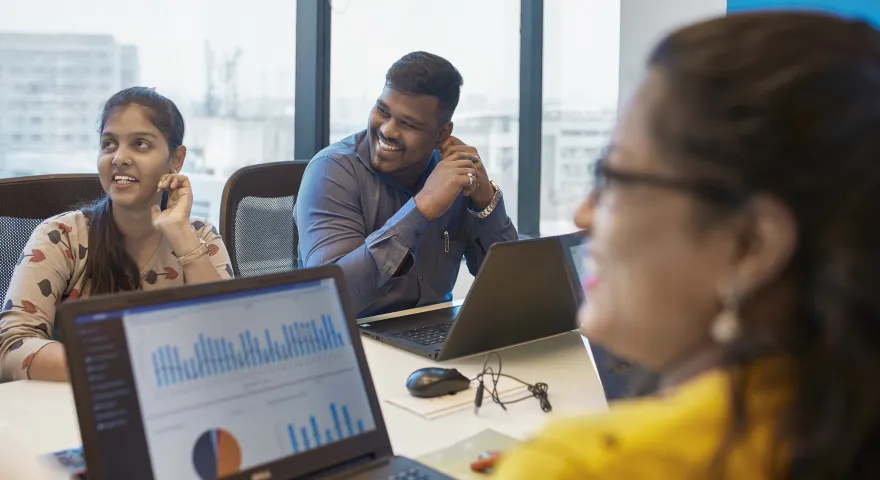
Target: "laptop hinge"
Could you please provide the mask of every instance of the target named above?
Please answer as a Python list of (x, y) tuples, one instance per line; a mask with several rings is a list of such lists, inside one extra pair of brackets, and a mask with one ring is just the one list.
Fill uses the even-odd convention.
[(371, 468), (378, 462), (388, 461), (393, 455), (382, 455), (383, 452), (372, 452), (370, 453), (324, 469), (309, 474), (306, 478), (317, 478), (328, 479), (348, 477), (361, 470), (366, 470)]

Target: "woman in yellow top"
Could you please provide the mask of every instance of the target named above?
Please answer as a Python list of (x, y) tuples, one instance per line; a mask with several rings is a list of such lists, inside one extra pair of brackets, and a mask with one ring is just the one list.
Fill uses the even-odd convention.
[(593, 269), (584, 286), (588, 299), (581, 313), (583, 334), (621, 355), (658, 371), (662, 379), (656, 396), (612, 405), (610, 414), (562, 421), (503, 457), (494, 471), (499, 478), (545, 479), (820, 478), (880, 478), (880, 202), (880, 33), (865, 23), (818, 14), (773, 12), (732, 15), (685, 28), (664, 39), (651, 54), (647, 75), (619, 122), (607, 155), (597, 163), (595, 189), (575, 217), (578, 224), (592, 233), (588, 247)]
[(0, 311), (0, 381), (21, 379), (66, 380), (68, 375), (63, 346), (52, 340), (57, 304), (76, 298), (129, 290), (166, 288), (186, 284), (215, 281), (232, 277), (232, 272), (225, 247), (215, 228), (207, 222), (190, 218), (193, 197), (189, 180), (181, 174), (187, 150), (183, 144), (184, 120), (173, 102), (149, 88), (134, 87), (118, 92), (106, 102), (100, 122), (100, 150), (97, 161), (99, 177), (107, 196), (93, 206), (51, 218), (36, 228), (20, 257)]

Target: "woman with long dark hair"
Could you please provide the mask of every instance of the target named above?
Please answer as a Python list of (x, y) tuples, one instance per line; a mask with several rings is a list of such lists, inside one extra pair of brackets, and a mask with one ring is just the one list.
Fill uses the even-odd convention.
[(116, 93), (105, 103), (100, 122), (100, 150), (97, 161), (99, 177), (107, 196), (92, 206), (48, 219), (36, 228), (20, 257), (0, 312), (0, 381), (20, 379), (66, 380), (68, 375), (62, 344), (52, 340), (57, 304), (80, 297), (143, 289), (148, 290), (231, 278), (232, 272), (225, 247), (215, 228), (206, 221), (190, 218), (193, 197), (189, 179), (180, 173), (185, 161), (184, 120), (173, 102), (149, 88), (133, 87)]
[(607, 478), (612, 479), (673, 478), (880, 478), (880, 204), (880, 33), (864, 22), (805, 12), (736, 14), (683, 28), (662, 41), (650, 56), (648, 72), (634, 98), (619, 120), (609, 151), (597, 164), (595, 189), (576, 215), (576, 222), (592, 234), (587, 248), (593, 269), (584, 284), (587, 300), (580, 316), (584, 335), (617, 353), (660, 373), (660, 387), (655, 396), (612, 405), (610, 414), (569, 420), (554, 426), (501, 459), (496, 472), (500, 478)]

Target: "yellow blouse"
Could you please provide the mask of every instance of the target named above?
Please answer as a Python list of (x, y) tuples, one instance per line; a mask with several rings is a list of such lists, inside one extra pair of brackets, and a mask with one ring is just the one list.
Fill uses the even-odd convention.
[[(88, 296), (89, 289), (84, 276), (86, 261), (90, 246), (88, 220), (81, 211), (73, 211), (48, 219), (36, 228), (20, 256), (3, 303), (0, 307), (0, 382), (28, 378), (28, 368), (37, 351), (52, 341), (57, 306), (61, 303)], [(185, 274), (167, 240), (163, 237), (148, 264), (140, 273), (141, 286), (143, 290), (167, 288), (187, 284)], [(192, 219), (191, 224), (197, 236), (206, 242), (212, 263), (223, 279), (231, 278), (233, 273), (225, 246), (215, 227), (205, 220)]]
[[(545, 432), (506, 455), (496, 469), (495, 477), (505, 479), (641, 479), (671, 479), (708, 478), (719, 447), (731, 428), (730, 371), (714, 370), (699, 377), (662, 396), (614, 403), (608, 414), (565, 420), (551, 425)], [(748, 411), (748, 427), (728, 451), (720, 468), (725, 478), (750, 480), (775, 477), (780, 471), (771, 469), (785, 453), (779, 451), (775, 436), (776, 420), (788, 397), (784, 369), (775, 367), (781, 364), (764, 362), (750, 370), (745, 398)]]

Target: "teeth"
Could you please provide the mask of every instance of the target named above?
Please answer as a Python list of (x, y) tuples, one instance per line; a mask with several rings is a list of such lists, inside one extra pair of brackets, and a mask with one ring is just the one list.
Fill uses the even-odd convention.
[(135, 178), (127, 176), (123, 176), (117, 175), (118, 176), (114, 176), (114, 181), (121, 184), (127, 184), (132, 183), (137, 181)]
[(386, 143), (380, 139), (379, 142), (380, 145), (383, 149), (391, 151), (397, 151), (402, 149), (399, 147), (393, 146)]

